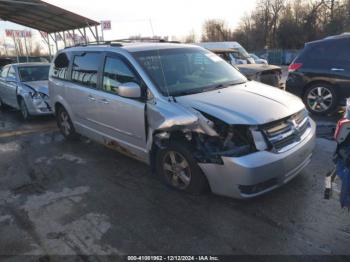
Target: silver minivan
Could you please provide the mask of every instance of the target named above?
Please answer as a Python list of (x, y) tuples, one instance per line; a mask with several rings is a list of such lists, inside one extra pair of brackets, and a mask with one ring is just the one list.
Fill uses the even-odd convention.
[(260, 83), (249, 81), (233, 67), (216, 55), (198, 46), (166, 43), (107, 43), (102, 45), (90, 45), (67, 48), (57, 54), (50, 68), (49, 91), (52, 106), (55, 112), (60, 130), (67, 139), (75, 139), (79, 134), (86, 136), (107, 146), (149, 164), (166, 184), (176, 189), (199, 194), (209, 189), (216, 194), (237, 198), (251, 198), (265, 193), (285, 184), (301, 172), (310, 162), (315, 142), (315, 125), (300, 99), (288, 93)]

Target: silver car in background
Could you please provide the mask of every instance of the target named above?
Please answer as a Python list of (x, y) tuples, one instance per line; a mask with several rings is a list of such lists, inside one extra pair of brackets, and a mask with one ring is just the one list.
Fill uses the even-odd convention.
[(19, 64), (10, 64), (3, 67), (0, 74), (0, 106), (7, 105), (13, 108), (20, 110), (24, 119), (28, 119), (32, 116), (45, 115), (52, 114), (52, 111), (49, 105), (48, 88), (48, 77), (50, 64), (46, 63), (21, 63)]
[(50, 99), (56, 115), (58, 126), (66, 139), (75, 139), (79, 133), (107, 146), (151, 165), (156, 174), (168, 185), (176, 189), (199, 194), (209, 188), (216, 194), (237, 198), (250, 198), (263, 194), (283, 185), (299, 174), (310, 163), (315, 141), (315, 124), (309, 116), (302, 101), (295, 96), (283, 91), (254, 81), (249, 81), (238, 71), (218, 56), (209, 51), (197, 46), (165, 43), (127, 43), (120, 42), (101, 45), (91, 45), (68, 48), (58, 53), (55, 58), (50, 70), (49, 89)]

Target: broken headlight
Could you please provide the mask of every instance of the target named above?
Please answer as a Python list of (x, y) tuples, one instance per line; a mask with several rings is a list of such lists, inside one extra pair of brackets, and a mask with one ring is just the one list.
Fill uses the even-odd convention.
[(253, 153), (257, 151), (250, 131), (248, 126), (230, 126), (225, 124), (219, 127), (217, 122), (215, 126), (219, 136), (209, 136), (205, 134), (196, 134), (197, 143), (196, 143), (199, 150), (197, 150), (197, 159), (202, 162), (207, 163), (209, 162), (212, 163), (222, 164), (222, 160), (221, 157), (239, 157), (247, 155)]
[(30, 94), (33, 100), (45, 100), (48, 96), (42, 93), (38, 92), (31, 92)]
[(48, 100), (48, 96), (45, 94), (38, 92), (33, 92), (35, 93), (31, 93), (30, 92), (31, 96), (34, 106), (36, 106), (38, 108), (46, 108), (47, 106), (48, 105), (44, 102)]
[(268, 149), (268, 146), (264, 137), (263, 133), (260, 131), (252, 128), (251, 131), (252, 136), (255, 144), (256, 149), (260, 151), (264, 151), (264, 150)]

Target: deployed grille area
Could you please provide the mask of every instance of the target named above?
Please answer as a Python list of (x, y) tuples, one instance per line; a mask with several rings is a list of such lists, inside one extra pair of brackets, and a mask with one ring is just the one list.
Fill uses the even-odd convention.
[(263, 131), (265, 135), (271, 146), (272, 151), (279, 153), (285, 152), (293, 147), (306, 136), (310, 132), (311, 128), (307, 111), (303, 110), (296, 114), (286, 119), (272, 123), (263, 127)]

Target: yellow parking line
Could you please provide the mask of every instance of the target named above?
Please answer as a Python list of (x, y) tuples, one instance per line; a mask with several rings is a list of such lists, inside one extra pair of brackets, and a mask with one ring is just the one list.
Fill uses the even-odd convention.
[(19, 130), (8, 131), (6, 132), (0, 133), (0, 138), (5, 138), (9, 137), (22, 136), (37, 133), (42, 132), (46, 132), (53, 131), (57, 130), (57, 127), (51, 126), (52, 127), (45, 126), (47, 127), (40, 127), (35, 129)]

